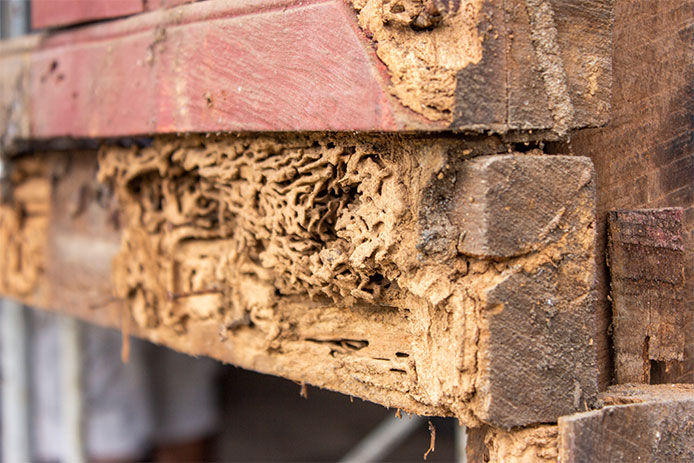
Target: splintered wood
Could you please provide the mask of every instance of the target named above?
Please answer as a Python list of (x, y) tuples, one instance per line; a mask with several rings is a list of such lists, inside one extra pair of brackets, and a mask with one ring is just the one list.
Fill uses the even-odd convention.
[[(594, 192), (592, 163), (581, 157), (497, 154), (486, 144), (468, 150), (453, 138), (318, 136), (266, 136), (158, 138), (149, 147), (105, 145), (98, 155), (98, 181), (94, 179), (96, 159), (86, 156), (43, 156), (52, 188), (50, 234), (32, 234), (38, 245), (48, 241), (48, 261), (35, 264), (42, 277), (31, 290), (9, 286), (3, 290), (42, 306), (55, 306), (75, 292), (83, 298), (63, 307), (96, 322), (119, 326), (123, 309), (133, 319), (132, 332), (190, 353), (207, 355), (247, 368), (338, 391), (419, 414), (456, 416), (470, 426), (485, 422), (502, 428), (557, 420), (558, 416), (593, 407), (597, 393), (593, 319), (594, 241)], [(74, 243), (97, 236), (99, 244), (78, 249)], [(73, 281), (55, 276), (67, 268), (81, 276)], [(0, 262), (2, 275), (12, 271), (7, 260)]]

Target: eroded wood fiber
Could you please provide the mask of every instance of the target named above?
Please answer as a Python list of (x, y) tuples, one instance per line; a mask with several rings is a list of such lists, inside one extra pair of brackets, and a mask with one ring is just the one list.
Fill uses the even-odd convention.
[(0, 292), (18, 297), (27, 297), (37, 289), (45, 264), (46, 240), (46, 232), (49, 220), (51, 187), (48, 167), (37, 158), (32, 158), (17, 164), (10, 172), (11, 196), (3, 195), (0, 202)]
[[(592, 407), (597, 392), (592, 316), (594, 198), (591, 164), (582, 158), (511, 155), (480, 156), (490, 146), (466, 149), (454, 138), (246, 135), (217, 138), (157, 138), (148, 146), (104, 145), (99, 154), (99, 185), (93, 178), (94, 161), (53, 162), (53, 192), (67, 198), (53, 198), (51, 227), (48, 258), (36, 287), (52, 301), (33, 299), (40, 307), (67, 300), (59, 294), (75, 290), (70, 280), (54, 286), (59, 268), (84, 269), (78, 287), (113, 287), (114, 295), (85, 290), (83, 304), (71, 301), (83, 317), (118, 326), (122, 314), (133, 319), (136, 333), (186, 352), (209, 355), (240, 366), (339, 391), (421, 414), (452, 415), (471, 425), (483, 422), (505, 427), (556, 420), (559, 415)], [(473, 256), (461, 252), (466, 220), (487, 227), (495, 216), (514, 220), (505, 207), (540, 210), (534, 230), (512, 244), (523, 253), (497, 253), (488, 245)], [(578, 181), (566, 182), (548, 204), (536, 188), (554, 188), (550, 176), (554, 162)], [(66, 236), (100, 236), (99, 252), (79, 253)], [(478, 191), (476, 181), (500, 186), (470, 200), (467, 190)], [(516, 203), (504, 204), (503, 185), (516, 189)], [(547, 169), (547, 181), (527, 176), (528, 169)], [(111, 279), (100, 269), (114, 256)], [(78, 178), (85, 188), (61, 184)], [(74, 212), (67, 214), (62, 202), (75, 203)], [(566, 198), (561, 210), (556, 209), (557, 198)]]
[(506, 431), (492, 428), (488, 428), (484, 439), (486, 450), (487, 461), (491, 463), (531, 463), (558, 462), (558, 450), (557, 427), (552, 425), (540, 425), (511, 431)]

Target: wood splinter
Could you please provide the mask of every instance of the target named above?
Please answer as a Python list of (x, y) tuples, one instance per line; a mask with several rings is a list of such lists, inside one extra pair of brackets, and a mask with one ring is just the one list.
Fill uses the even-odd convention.
[(436, 428), (435, 427), (429, 419), (428, 424), (428, 428), (430, 432), (430, 441), (428, 450), (427, 450), (423, 456), (423, 459), (426, 460), (429, 454), (430, 453), (435, 451), (436, 432)]

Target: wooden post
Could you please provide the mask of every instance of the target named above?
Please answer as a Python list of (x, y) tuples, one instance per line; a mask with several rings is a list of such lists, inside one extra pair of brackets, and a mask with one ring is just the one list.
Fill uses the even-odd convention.
[(676, 370), (681, 374), (683, 367), (686, 330), (685, 324), (692, 311), (686, 302), (685, 287), (685, 274), (686, 268), (682, 221), (684, 214), (682, 208), (624, 211), (613, 211), (608, 214), (608, 264), (610, 268), (614, 331), (613, 338), (615, 353), (615, 376), (618, 383), (661, 383), (663, 374), (673, 376)]
[[(607, 269), (604, 264), (606, 245), (606, 219), (608, 211), (671, 207), (683, 207), (683, 234), (687, 281), (685, 305), (694, 306), (694, 168), (694, 152), (691, 135), (694, 131), (694, 109), (691, 84), (694, 79), (694, 67), (691, 50), (691, 25), (694, 18), (694, 1), (666, 0), (655, 2), (645, 2), (638, 0), (616, 0), (615, 5), (612, 109), (609, 124), (603, 128), (577, 131), (566, 148), (574, 154), (591, 157), (596, 168), (598, 227), (598, 277), (597, 338), (601, 388), (606, 388), (612, 381), (611, 349), (607, 333), (611, 323), (611, 307), (607, 299), (609, 284)], [(665, 375), (661, 381), (694, 382), (694, 316), (687, 319), (684, 371), (672, 370), (672, 376)]]

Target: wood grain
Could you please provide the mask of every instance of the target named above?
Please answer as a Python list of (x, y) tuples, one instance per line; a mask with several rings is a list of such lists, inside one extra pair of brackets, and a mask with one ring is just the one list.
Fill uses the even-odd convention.
[[(640, 394), (629, 393), (624, 399), (632, 400), (629, 404), (607, 406), (598, 410), (559, 418), (559, 446), (560, 462), (633, 462), (637, 461), (652, 462), (691, 462), (694, 458), (694, 390), (690, 388), (682, 388), (673, 392), (660, 393), (657, 390)], [(612, 393), (613, 397), (620, 395), (618, 391)]]
[(31, 0), (31, 22), (34, 29), (65, 26), (130, 15), (157, 8), (171, 7), (196, 0)]
[(560, 417), (557, 424), (547, 424), (504, 430), (487, 426), (471, 429), (468, 433), (467, 457), (470, 462), (508, 463), (571, 462), (690, 462), (694, 456), (694, 423), (691, 416), (694, 411), (694, 388), (690, 385), (621, 385), (612, 387), (599, 395), (605, 404), (597, 410)]
[[(686, 307), (694, 305), (694, 151), (692, 143), (694, 128), (692, 85), (694, 81), (694, 55), (692, 51), (694, 19), (694, 2), (671, 0), (655, 2), (643, 2), (635, 0), (616, 0), (615, 7), (613, 72), (614, 76), (611, 121), (605, 129), (590, 129), (573, 134), (569, 149), (572, 153), (591, 157), (595, 164), (598, 201), (598, 256), (604, 256), (606, 247), (606, 218), (608, 210), (670, 207), (684, 207), (684, 232), (687, 268)], [(606, 266), (602, 257), (598, 267), (599, 302), (597, 336), (602, 389), (612, 382), (611, 350), (608, 329), (611, 323)], [(683, 371), (673, 371), (660, 380), (666, 382), (694, 382), (694, 320), (689, 318), (686, 327), (685, 367)]]
[(660, 372), (682, 371), (683, 366), (686, 329), (685, 322), (692, 312), (685, 302), (685, 256), (682, 232), (683, 209), (679, 208), (624, 211), (611, 211), (608, 215), (608, 263), (610, 270), (613, 313), (615, 360), (615, 377), (618, 383), (649, 383), (661, 381)]
[[(427, 119), (425, 110), (413, 111), (402, 102), (439, 79), (433, 69), (447, 66), (431, 56), (430, 75), (422, 67), (421, 84), (411, 87), (405, 96), (395, 92), (395, 68), (406, 66), (406, 58), (386, 66), (378, 57), (380, 45), (370, 38), (370, 32), (357, 23), (357, 12), (340, 0), (293, 0), (233, 1), (210, 0), (137, 14), (131, 17), (42, 34), (33, 48), (19, 52), (13, 44), (0, 45), (1, 68), (25, 67), (12, 72), (29, 75), (29, 87), (15, 97), (25, 101), (22, 117), (30, 122), (30, 132), (15, 134), (18, 140), (44, 139), (56, 137), (105, 137), (144, 135), (155, 133), (238, 131), (333, 130), (352, 131), (450, 130), (505, 133), (522, 131), (522, 138), (534, 140), (565, 135), (565, 130), (556, 130), (555, 118), (548, 111), (550, 89), (537, 65), (537, 51), (544, 42), (536, 37), (524, 1), (507, 10), (501, 1), (485, 2), (475, 34), (465, 28), (452, 33), (480, 35), (484, 51), (480, 62), (449, 70), (452, 106), (448, 120)], [(569, 8), (560, 3), (551, 7), (554, 33), (551, 48), (562, 51), (553, 62), (565, 77), (566, 97), (573, 102), (564, 109), (577, 108), (564, 125), (576, 128), (605, 123), (608, 113), (611, 0), (601, 0), (588, 8)], [(391, 47), (405, 58), (412, 43), (400, 41), (395, 33)], [(567, 40), (578, 30), (582, 40)], [(114, 8), (127, 3), (108, 2)], [(100, 2), (88, 7), (100, 11)], [(424, 29), (417, 34), (435, 33)]]
[[(133, 333), (189, 354), (210, 356), (235, 365), (334, 390), (416, 413), (457, 417), (472, 426), (486, 422), (504, 428), (556, 420), (561, 415), (593, 407), (598, 389), (591, 319), (593, 315), (593, 191), (591, 163), (581, 158), (506, 155), (465, 158), (452, 142), (410, 139), (407, 150), (383, 137), (257, 136), (158, 140), (151, 146), (109, 147), (102, 150), (98, 183), (94, 153), (46, 153), (18, 160), (13, 173), (15, 203), (0, 206), (1, 291), (37, 307), (61, 310), (99, 324), (118, 327), (128, 319)], [(532, 246), (521, 255), (499, 258), (488, 243), (479, 257), (458, 253), (462, 230), (449, 218), (457, 215), (471, 219), (479, 210), (455, 184), (467, 168), (479, 173), (477, 182), (496, 182), (501, 188), (488, 194), (487, 208), (504, 210), (504, 183), (538, 208), (554, 209), (560, 194), (537, 198), (537, 178), (524, 175), (545, 168), (549, 173), (556, 162), (573, 182), (544, 184), (544, 188), (567, 189), (561, 215), (543, 235), (527, 235)], [(425, 164), (416, 164), (412, 152), (427, 152)], [(298, 162), (302, 170), (272, 166)], [(506, 182), (494, 176), (500, 170), (511, 176)], [(479, 169), (492, 158), (495, 169)], [(499, 226), (480, 219), (479, 226)], [(320, 189), (307, 193), (307, 185)]]
[[(120, 27), (102, 28), (80, 31), (72, 37), (58, 36), (46, 42), (45, 49), (33, 56), (31, 87), (32, 137), (48, 138), (61, 136), (96, 137), (165, 132), (239, 130), (388, 130), (396, 127), (387, 99), (369, 55), (347, 21), (342, 6), (334, 2), (316, 3), (294, 8), (291, 2), (267, 1), (252, 7), (239, 3), (214, 10), (203, 4), (184, 7), (180, 12), (189, 14), (185, 21), (159, 11), (123, 22)], [(50, 46), (68, 42), (75, 45), (57, 49)], [(99, 36), (111, 39), (91, 44)], [(74, 116), (68, 118), (62, 116), (65, 110)]]

